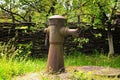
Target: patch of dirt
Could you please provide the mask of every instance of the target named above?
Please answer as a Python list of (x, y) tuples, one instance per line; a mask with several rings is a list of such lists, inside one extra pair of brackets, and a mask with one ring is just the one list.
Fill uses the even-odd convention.
[[(102, 76), (106, 76), (111, 77), (116, 76), (120, 76), (120, 69), (111, 68), (107, 67), (92, 66), (77, 66), (79, 67), (75, 66), (77, 67), (68, 67), (66, 68), (66, 72), (65, 73), (57, 74), (52, 75), (54, 74), (48, 74), (43, 71), (38, 72), (34, 73), (26, 74), (22, 76), (18, 76), (18, 77), (11, 79), (14, 80), (72, 80), (71, 77), (72, 73), (82, 71), (84, 73), (91, 72), (95, 75)], [(118, 77), (116, 80), (120, 80)], [(76, 80), (78, 79), (73, 79)]]
[(40, 78), (40, 74), (36, 72), (37, 73), (31, 73), (20, 76), (18, 76), (12, 79), (13, 80), (42, 80)]
[(78, 71), (82, 71), (86, 73), (86, 72), (90, 72), (90, 70), (93, 74), (101, 76), (108, 76), (113, 77), (117, 75), (118, 76), (120, 76), (120, 69), (111, 68), (109, 67), (95, 66), (84, 66), (80, 67), (76, 67), (75, 70)]
[(70, 74), (71, 73), (67, 72), (59, 74), (53, 74), (55, 75), (51, 74), (48, 74), (44, 72), (35, 72), (37, 73), (24, 74), (26, 75), (16, 77), (11, 80), (57, 80), (55, 79), (60, 80), (71, 80), (69, 78)]

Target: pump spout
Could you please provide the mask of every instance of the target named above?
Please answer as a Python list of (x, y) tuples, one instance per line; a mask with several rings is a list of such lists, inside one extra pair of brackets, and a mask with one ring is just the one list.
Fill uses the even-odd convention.
[(78, 37), (79, 36), (78, 31), (78, 29), (71, 29), (64, 27), (62, 29), (61, 27), (61, 31), (60, 29), (61, 34), (65, 36), (70, 35), (72, 35), (74, 37)]

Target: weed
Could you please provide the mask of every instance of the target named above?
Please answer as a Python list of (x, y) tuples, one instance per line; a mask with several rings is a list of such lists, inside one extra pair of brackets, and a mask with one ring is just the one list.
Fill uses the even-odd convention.
[[(0, 80), (9, 80), (14, 76), (21, 75), (29, 72), (38, 71), (42, 69), (43, 69), (43, 68), (45, 65), (45, 59), (38, 59), (40, 60), (36, 59), (34, 60), (29, 58), (28, 56), (30, 53), (30, 49), (27, 53), (27, 51), (24, 52), (21, 46), (16, 49), (15, 45), (11, 43), (13, 42), (11, 41), (7, 42), (9, 43), (1, 43), (0, 46)], [(21, 53), (26, 54), (22, 56)], [(29, 46), (28, 47), (29, 49)]]
[[(29, 49), (28, 52), (24, 51), (21, 46), (22, 46), (22, 45), (16, 49), (15, 46), (10, 44), (10, 42), (6, 44), (5, 43), (1, 43), (0, 46), (0, 80), (9, 80), (15, 76), (21, 75), (31, 72), (37, 72), (45, 69), (46, 62), (46, 58), (38, 58), (40, 59), (32, 58), (28, 57), (28, 56), (30, 53)], [(84, 66), (88, 65), (99, 66), (105, 66), (117, 68), (120, 68), (120, 56), (110, 58), (103, 54), (99, 53), (98, 52), (91, 55), (86, 55), (82, 53), (78, 52), (75, 52), (75, 53), (71, 55), (72, 54), (68, 55), (65, 55), (65, 65), (68, 66)], [(72, 77), (70, 78), (77, 78), (74, 80), (83, 80), (88, 79), (91, 77), (89, 76), (85, 76), (87, 75), (80, 72), (75, 72), (77, 73), (72, 73)], [(49, 80), (49, 78), (45, 78), (43, 77), (44, 80)], [(22, 54), (27, 54), (23, 56), (19, 54), (21, 54), (22, 51)], [(30, 46), (27, 47), (30, 48)], [(90, 73), (89, 74), (90, 76)]]

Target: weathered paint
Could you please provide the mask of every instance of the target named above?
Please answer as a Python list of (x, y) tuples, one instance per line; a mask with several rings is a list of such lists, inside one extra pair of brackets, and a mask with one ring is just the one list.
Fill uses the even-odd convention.
[(78, 36), (77, 35), (77, 29), (70, 29), (66, 27), (65, 28), (67, 21), (63, 16), (57, 15), (53, 15), (55, 16), (51, 16), (49, 19), (49, 27), (44, 30), (46, 31), (44, 32), (49, 33), (49, 43), (50, 43), (48, 55), (47, 65), (47, 69), (46, 71), (50, 73), (60, 72), (64, 72), (65, 71), (64, 64), (64, 57), (63, 59), (64, 51), (64, 37), (68, 35)]

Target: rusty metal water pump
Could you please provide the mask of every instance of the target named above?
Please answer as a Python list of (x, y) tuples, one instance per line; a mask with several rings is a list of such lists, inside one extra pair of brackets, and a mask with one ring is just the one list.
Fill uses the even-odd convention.
[(58, 72), (63, 72), (65, 71), (64, 64), (64, 57), (63, 59), (64, 51), (64, 37), (68, 35), (77, 36), (77, 34), (78, 36), (77, 29), (70, 29), (66, 27), (65, 27), (67, 23), (67, 18), (66, 20), (63, 16), (57, 15), (53, 15), (55, 16), (51, 16), (48, 21), (48, 23), (49, 27), (45, 29), (45, 31), (49, 36), (49, 43), (50, 43), (48, 55), (47, 66), (47, 70), (45, 71), (49, 72), (53, 72), (51, 73)]

